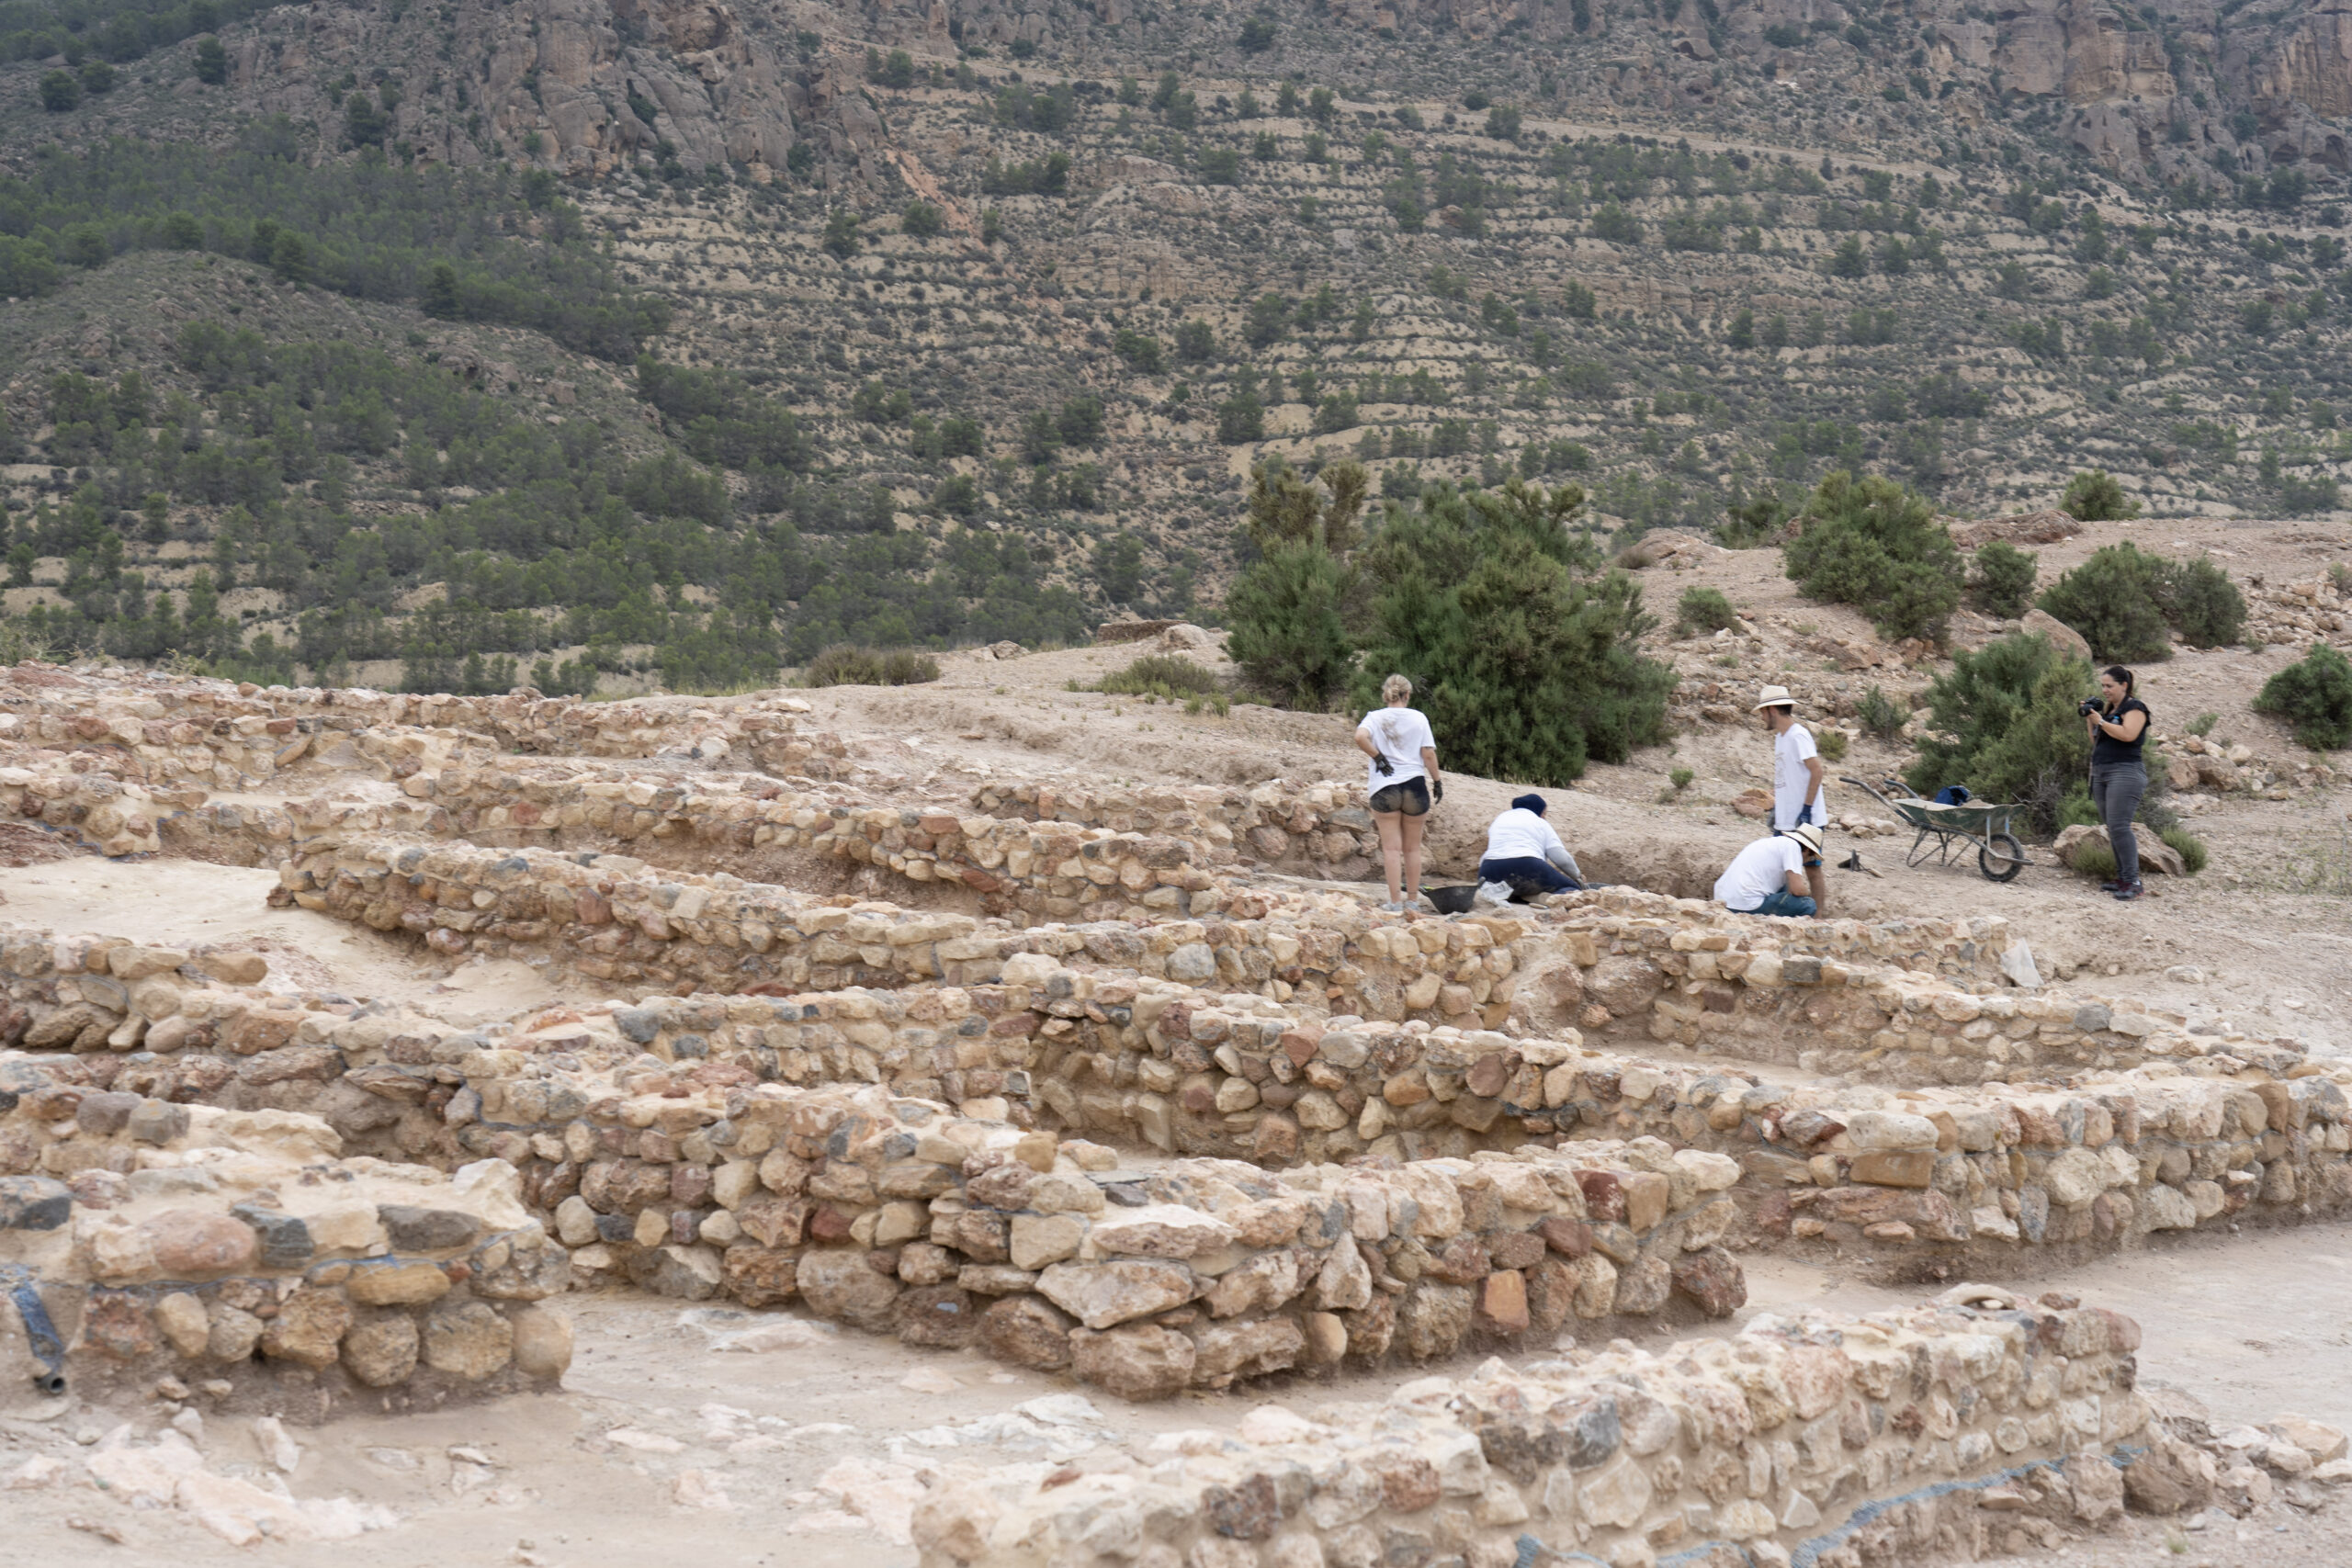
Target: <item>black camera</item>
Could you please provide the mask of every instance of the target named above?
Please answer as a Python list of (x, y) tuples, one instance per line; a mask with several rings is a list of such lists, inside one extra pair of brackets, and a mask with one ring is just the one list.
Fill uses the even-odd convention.
[(2102, 705), (2096, 699), (2085, 699), (2078, 704), (2078, 716), (2088, 717), (2102, 711)]

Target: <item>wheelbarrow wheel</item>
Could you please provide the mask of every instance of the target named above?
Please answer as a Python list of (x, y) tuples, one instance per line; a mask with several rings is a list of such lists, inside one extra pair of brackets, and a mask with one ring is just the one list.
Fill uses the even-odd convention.
[(2027, 862), (2021, 844), (2012, 836), (2005, 832), (1990, 834), (1984, 846), (1980, 848), (1978, 859), (1982, 874), (1995, 883), (2007, 883), (2016, 878), (2025, 867)]

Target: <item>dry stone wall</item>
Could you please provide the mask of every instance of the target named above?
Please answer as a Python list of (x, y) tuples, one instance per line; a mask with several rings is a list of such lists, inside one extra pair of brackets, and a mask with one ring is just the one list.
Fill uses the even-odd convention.
[(1380, 925), (1352, 899), (1241, 889), (1190, 866), (1151, 864), (1174, 840), (1068, 828), (1060, 840), (1015, 823), (1028, 840), (990, 875), (1023, 876), (1052, 904), (1066, 883), (1104, 894), (1091, 905), (1114, 919), (1019, 929), (966, 915), (823, 900), (726, 876), (656, 871), (628, 856), (495, 851), (319, 832), (280, 874), (294, 902), (386, 930), (411, 930), (441, 953), (545, 954), (605, 982), (728, 990), (891, 988), (913, 983), (986, 984), (1023, 952), (1147, 978), (1251, 990), (1308, 1020), (1339, 1015), (1557, 1036), (1566, 1029), (1639, 1036), (1825, 1073), (1860, 1069), (1894, 1085), (1980, 1082), (2177, 1058), (2284, 1071), (2301, 1054), (2291, 1043), (2190, 1032), (2184, 1018), (2131, 1005), (2019, 991), (2010, 982), (2039, 977), (2003, 920), (1792, 923), (1732, 915), (1703, 903), (1611, 893), (1551, 911)]
[(500, 1160), (462, 1165), (450, 1176), (424, 1167), (339, 1157), (340, 1140), (323, 1122), (300, 1113), (196, 1107), (127, 1091), (43, 1082), (0, 1095), (0, 1270), (38, 1294), (55, 1341), (18, 1340), (44, 1377), (80, 1390), (203, 1386), (212, 1399), (317, 1420), (341, 1405), (400, 1410), (554, 1383), (571, 1360), (571, 1325), (560, 1310), (538, 1304), (570, 1288), (569, 1255), (521, 1205), (516, 1171)]
[[(0, 1043), (25, 1047), (0, 1072), (14, 1093), (57, 1089), (319, 1114), (354, 1148), (450, 1166), (484, 1156), (510, 1162), (542, 1214), (582, 1189), (582, 1167), (598, 1156), (659, 1166), (631, 1216), (655, 1203), (667, 1234), (697, 1239), (727, 1143), (612, 1138), (616, 1101), (582, 1074), (639, 1074), (715, 1125), (719, 1090), (868, 1084), (892, 1102), (953, 1099), (964, 1118), (1043, 1135), (1087, 1134), (1199, 1157), (1310, 1172), (1449, 1159), (1628, 1163), (1662, 1179), (1663, 1209), (1587, 1192), (1589, 1218), (1630, 1224), (1637, 1245), (1712, 1193), (1675, 1163), (1702, 1156), (1730, 1178), (1708, 1237), (1744, 1247), (1855, 1247), (1996, 1273), (2022, 1267), (2029, 1247), (2113, 1250), (2160, 1232), (2339, 1213), (2352, 1197), (2352, 1128), (2342, 1073), (2298, 1063), (2287, 1078), (2208, 1057), (2070, 1079), (1902, 1091), (1845, 1084), (1776, 1085), (1749, 1073), (1652, 1061), (1495, 1032), (1297, 1019), (1266, 999), (1075, 971), (1041, 953), (1015, 953), (994, 984), (768, 996), (662, 997), (535, 1014), (470, 1031), (346, 998), (279, 996), (205, 975), (253, 955), (203, 955), (21, 930), (0, 932), (9, 984)], [(0, 1168), (40, 1171), (38, 1145), (0, 1135)]]
[(1654, 1354), (1625, 1346), (1512, 1368), (1492, 1360), (1469, 1378), (1415, 1382), (1374, 1410), (1310, 1421), (1273, 1406), (1251, 1415), (1238, 1439), (1176, 1435), (1143, 1462), (1072, 1476), (964, 1469), (918, 1505), (913, 1529), (925, 1568), (1012, 1568), (1062, 1562), (1252, 1568), (1452, 1560), (1484, 1568), (1537, 1562), (1804, 1564), (1846, 1568), (1942, 1551), (1975, 1556), (1990, 1508), (2091, 1523), (2120, 1514), (2128, 1463), (2176, 1461), (2134, 1385), (2139, 1326), (2119, 1314), (2063, 1301), (2045, 1305), (1968, 1287), (1958, 1298), (1897, 1314), (1762, 1319), (1733, 1340), (1683, 1343)]

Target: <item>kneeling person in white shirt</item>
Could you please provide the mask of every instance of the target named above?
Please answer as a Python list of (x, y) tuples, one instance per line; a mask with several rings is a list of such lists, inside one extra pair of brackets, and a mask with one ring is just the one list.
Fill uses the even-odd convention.
[(1532, 793), (1514, 798), (1511, 808), (1495, 818), (1478, 871), (1482, 883), (1505, 883), (1522, 901), (1551, 893), (1581, 889), (1584, 885), (1578, 865), (1544, 817), (1548, 806), (1543, 796)]
[(1713, 897), (1731, 911), (1777, 916), (1811, 917), (1816, 912), (1816, 901), (1808, 895), (1807, 866), (1819, 863), (1824, 834), (1819, 827), (1807, 822), (1750, 844), (1741, 851), (1714, 886)]

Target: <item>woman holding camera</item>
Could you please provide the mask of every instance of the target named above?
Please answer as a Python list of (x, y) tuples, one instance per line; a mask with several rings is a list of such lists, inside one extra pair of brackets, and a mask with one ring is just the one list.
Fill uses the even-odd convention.
[(2102, 885), (2119, 902), (2138, 899), (2143, 892), (2133, 820), (2148, 784), (2143, 751), (2151, 712), (2133, 694), (2134, 676), (2127, 668), (2113, 664), (2099, 673), (2101, 700), (2085, 702), (2079, 706), (2094, 743), (2088, 784), (2093, 804), (2105, 826), (2117, 867), (2115, 881)]

